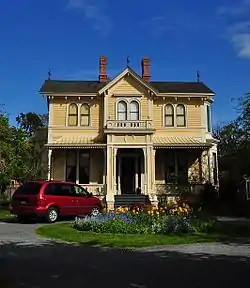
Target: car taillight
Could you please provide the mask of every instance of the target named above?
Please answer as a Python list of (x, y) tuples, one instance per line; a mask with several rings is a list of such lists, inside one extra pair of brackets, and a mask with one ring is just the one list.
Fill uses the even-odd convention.
[(36, 206), (43, 206), (44, 204), (44, 197), (43, 196), (39, 196), (37, 197)]

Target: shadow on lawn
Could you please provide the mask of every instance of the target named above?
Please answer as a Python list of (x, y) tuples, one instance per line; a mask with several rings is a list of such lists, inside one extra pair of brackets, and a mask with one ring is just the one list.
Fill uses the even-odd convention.
[(31, 246), (7, 244), (1, 247), (0, 262), (0, 273), (1, 287), (5, 288), (10, 287), (38, 287), (42, 288), (59, 287), (64, 288), (95, 287), (126, 288), (130, 287), (147, 288), (153, 288), (171, 286), (176, 288), (181, 287), (188, 287), (192, 288), (205, 287), (231, 287), (242, 286), (248, 282), (248, 275), (250, 267), (249, 257), (245, 256), (236, 256), (232, 257), (223, 255), (181, 253), (168, 251), (162, 252), (155, 251), (151, 252), (125, 251), (121, 249), (96, 248), (85, 245), (80, 246), (76, 245), (70, 245), (51, 242), (47, 244), (35, 246)]

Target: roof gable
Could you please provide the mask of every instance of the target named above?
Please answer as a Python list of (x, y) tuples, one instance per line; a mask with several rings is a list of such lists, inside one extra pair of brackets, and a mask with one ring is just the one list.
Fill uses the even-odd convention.
[(156, 94), (158, 94), (158, 92), (155, 88), (150, 85), (150, 82), (148, 82), (144, 81), (141, 77), (130, 68), (128, 67), (119, 74), (112, 80), (105, 85), (105, 86), (100, 89), (98, 93), (101, 94), (105, 92), (108, 89), (114, 85), (120, 80), (124, 77), (127, 76), (131, 76), (140, 83), (144, 86), (151, 91)]

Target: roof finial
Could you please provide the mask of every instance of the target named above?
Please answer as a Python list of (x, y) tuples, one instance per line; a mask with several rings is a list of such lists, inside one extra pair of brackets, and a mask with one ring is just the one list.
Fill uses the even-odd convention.
[(49, 69), (48, 72), (48, 80), (51, 80), (51, 69)]
[(130, 58), (131, 57), (127, 56), (127, 68), (129, 68)]
[(197, 80), (198, 84), (200, 81), (200, 73), (198, 69), (196, 74)]

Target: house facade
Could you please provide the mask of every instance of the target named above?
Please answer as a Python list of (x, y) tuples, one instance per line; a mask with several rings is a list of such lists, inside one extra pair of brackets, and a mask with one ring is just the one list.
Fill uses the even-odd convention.
[(136, 194), (140, 190), (142, 195), (147, 195), (151, 201), (157, 203), (158, 195), (171, 193), (179, 187), (191, 187), (197, 189), (206, 183), (218, 186), (217, 142), (211, 135), (211, 108), (215, 94), (203, 82), (169, 82), (151, 81), (150, 68), (150, 60), (146, 56), (142, 60), (142, 71), (140, 76), (129, 67), (125, 69), (113, 79), (108, 78), (106, 57), (101, 56), (99, 66), (99, 81), (72, 81), (46, 80), (39, 91), (47, 98), (49, 113), (48, 138), (48, 179), (72, 181), (81, 185), (89, 191), (97, 195), (105, 195), (108, 207), (113, 208), (116, 197)]

